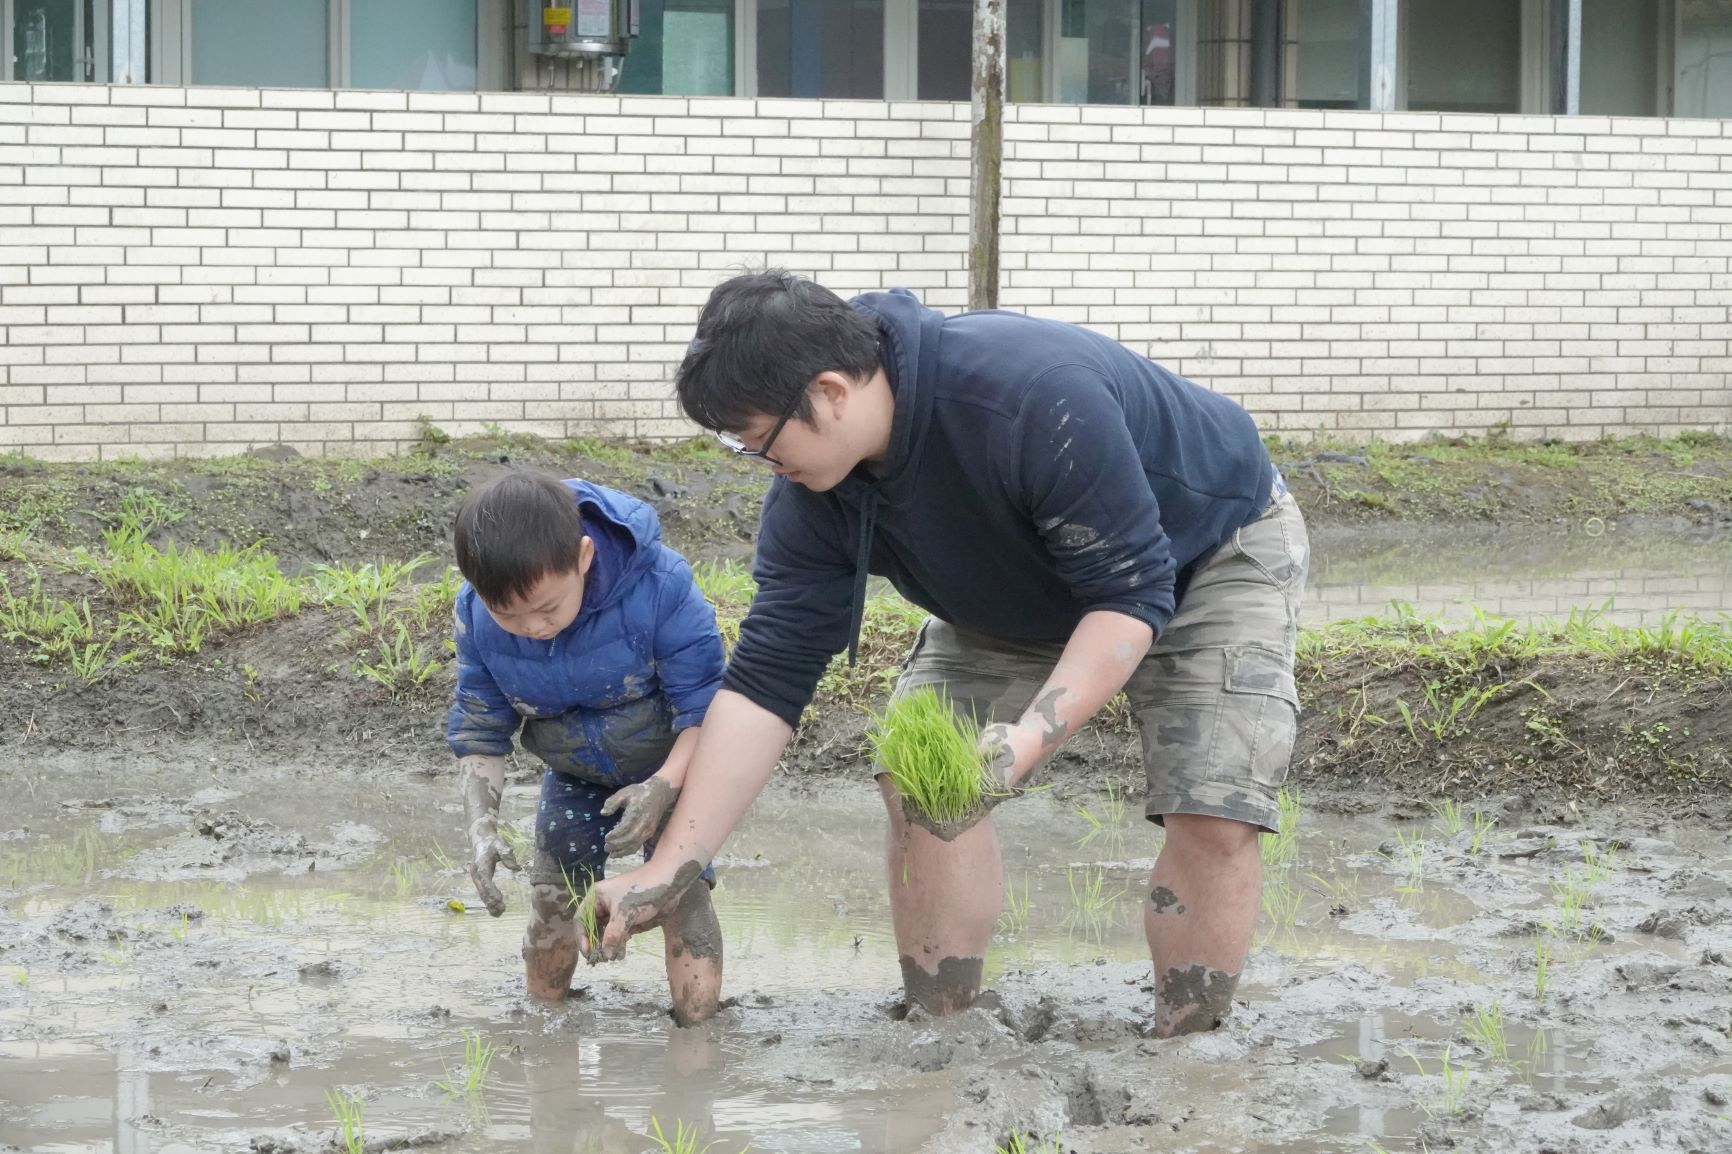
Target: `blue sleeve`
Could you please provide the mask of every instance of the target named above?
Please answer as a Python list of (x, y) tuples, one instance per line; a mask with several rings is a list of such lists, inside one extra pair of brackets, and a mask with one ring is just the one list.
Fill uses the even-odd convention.
[(654, 659), (661, 686), (675, 709), (674, 728), (677, 732), (701, 724), (722, 679), (724, 663), (723, 647), (713, 610), (698, 587), (688, 563), (671, 550), (665, 551), (669, 561), (660, 572), (662, 590), (654, 639)]
[(471, 633), (474, 595), (466, 586), (457, 599), (455, 610), (455, 631), (457, 674), (454, 700), (448, 714), (447, 743), (457, 757), (479, 755), (503, 756), (510, 753), (520, 718), (482, 660)]
[(753, 573), (758, 587), (727, 668), (723, 684), (796, 727), (830, 661), (849, 644), (855, 557), (836, 542), (849, 538), (836, 510), (818, 506), (824, 498), (794, 491), (793, 483), (777, 479), (766, 498), (756, 545)]
[(1176, 568), (1158, 504), (1121, 407), (1108, 382), (1092, 368), (1070, 363), (1053, 369), (1029, 390), (1018, 417), (1017, 476), (1023, 499), (1060, 576), (1086, 611), (1111, 610), (1145, 621), (1158, 637), (1174, 613)]

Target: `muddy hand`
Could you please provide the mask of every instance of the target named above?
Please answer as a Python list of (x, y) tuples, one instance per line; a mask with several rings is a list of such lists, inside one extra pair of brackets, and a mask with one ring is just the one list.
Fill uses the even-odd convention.
[(620, 820), (604, 839), (604, 848), (609, 856), (624, 856), (637, 852), (659, 828), (665, 816), (678, 797), (679, 789), (659, 776), (652, 776), (644, 781), (627, 786), (610, 795), (599, 811), (605, 817), (623, 809)]
[(502, 864), (515, 871), (521, 868), (512, 849), (498, 834), (497, 815), (503, 790), (504, 758), (473, 755), (460, 760), (460, 783), (472, 852), (469, 875), (489, 914), (497, 918), (505, 912), (505, 898), (493, 880), (497, 866)]
[(607, 960), (618, 960), (624, 956), (627, 942), (632, 935), (660, 925), (677, 907), (686, 890), (698, 879), (703, 869), (702, 863), (687, 861), (678, 868), (672, 880), (661, 884), (648, 884), (637, 876), (648, 874), (648, 866), (596, 883), (591, 892), (595, 895), (597, 919), (604, 927), (600, 956)]
[[(936, 821), (903, 799), (903, 811), (906, 821), (920, 826), (946, 842), (951, 841), (975, 825), (1000, 804), (1025, 792), (1018, 783), (1026, 772), (1020, 762), (1019, 746), (1029, 744), (1026, 733), (1019, 727), (996, 723), (982, 729), (977, 746), (983, 760), (987, 780), (979, 804), (960, 817), (948, 822)], [(1037, 745), (1033, 757), (1039, 758)]]
[(497, 833), (496, 823), (490, 817), (473, 824), (471, 828), (472, 854), (469, 875), (490, 916), (499, 917), (505, 912), (506, 900), (493, 879), (497, 868), (501, 864), (514, 871), (520, 870), (521, 866), (511, 848)]

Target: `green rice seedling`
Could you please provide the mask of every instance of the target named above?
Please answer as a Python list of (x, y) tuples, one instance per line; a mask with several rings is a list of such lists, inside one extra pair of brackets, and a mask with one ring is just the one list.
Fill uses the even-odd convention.
[(1276, 928), (1287, 930), (1295, 927), (1303, 902), (1303, 892), (1288, 881), (1286, 875), (1281, 875), (1274, 881), (1263, 886), (1261, 897), (1261, 904), (1264, 915)]
[(1552, 958), (1552, 948), (1550, 943), (1542, 937), (1536, 940), (1534, 949), (1535, 971), (1534, 997), (1537, 1002), (1544, 1002), (1549, 986), (1549, 971)]
[(602, 927), (594, 893), (594, 874), (585, 869), (582, 883), (562, 866), (561, 874), (574, 915), (583, 934), (583, 942), (587, 946), (586, 960), (593, 964), (600, 960)]
[[(648, 1136), (654, 1139), (660, 1154), (704, 1154), (719, 1147), (725, 1149), (726, 1143), (720, 1139), (714, 1139), (703, 1145), (699, 1146), (700, 1132), (696, 1125), (688, 1126), (683, 1119), (676, 1119), (676, 1128), (673, 1136), (667, 1136), (657, 1116), (652, 1115), (650, 1119), (650, 1132)], [(736, 1154), (747, 1154), (749, 1147), (743, 1146)]]
[(1460, 805), (1452, 799), (1446, 798), (1441, 801), (1431, 803), (1430, 807), (1436, 816), (1442, 832), (1446, 838), (1452, 839), (1464, 829), (1464, 817)]
[(1102, 821), (1085, 805), (1078, 803), (1075, 807), (1076, 814), (1085, 822), (1088, 827), (1085, 832), (1075, 843), (1078, 848), (1085, 848), (1102, 835), (1105, 830)]
[(1019, 894), (1015, 883), (1007, 880), (1005, 896), (1005, 907), (1001, 916), (1000, 925), (1007, 934), (1013, 937), (1020, 935), (1027, 926), (1031, 905), (1029, 876), (1025, 872), (1022, 877), (1021, 889)]
[(1067, 869), (1067, 880), (1073, 909), (1064, 922), (1066, 927), (1074, 930), (1080, 928), (1098, 937), (1112, 922), (1112, 906), (1123, 893), (1122, 889), (1116, 893), (1105, 891), (1106, 877), (1104, 868), (1092, 865), (1081, 870)]
[(437, 842), (430, 843), (429, 854), (441, 873), (449, 873), (462, 872), (449, 856)]
[(358, 676), (372, 681), (386, 689), (395, 700), (406, 701), (444, 668), (444, 662), (430, 653), (412, 637), (404, 623), (397, 620), (394, 639), (379, 641), (377, 659), (371, 662), (358, 658), (354, 665)]
[[(1439, 1073), (1443, 1082), (1439, 1098), (1431, 1103), (1422, 1104), (1422, 1110), (1431, 1118), (1449, 1118), (1460, 1114), (1466, 1106), (1466, 1097), (1471, 1081), (1471, 1062), (1464, 1061), (1457, 1065), (1452, 1061), (1452, 1048), (1446, 1046), (1440, 1058)], [(1427, 1073), (1424, 1064), (1409, 1048), (1406, 1053), (1422, 1077)]]
[(530, 860), (534, 846), (533, 837), (514, 824), (508, 823), (498, 826), (499, 834), (521, 862), (526, 863)]
[(1395, 836), (1400, 861), (1405, 865), (1406, 879), (1402, 886), (1397, 887), (1398, 892), (1410, 893), (1423, 891), (1424, 858), (1427, 840), (1423, 831), (1416, 830), (1411, 833), (1397, 829)]
[(398, 900), (405, 900), (411, 895), (419, 877), (419, 867), (400, 858), (392, 862), (391, 871)]
[(1116, 829), (1125, 823), (1128, 810), (1128, 801), (1129, 789), (1110, 779), (1104, 784), (1103, 820), (1111, 828)]
[(1055, 1135), (1043, 1141), (1032, 1135), (1025, 1135), (1020, 1131), (1013, 1129), (1003, 1145), (994, 1145), (993, 1154), (1063, 1154), (1061, 1136)]
[(1289, 865), (1297, 859), (1297, 831), (1302, 810), (1298, 791), (1282, 788), (1277, 797), (1279, 815), (1276, 834), (1265, 834), (1261, 840), (1261, 853), (1263, 862), (1270, 866)]
[(923, 686), (892, 700), (868, 735), (878, 762), (907, 803), (936, 823), (955, 822), (978, 807), (989, 790), (996, 788), (977, 748), (979, 729), (972, 717), (955, 713), (947, 697), (933, 687)]
[(364, 1154), (365, 1142), (363, 1121), (364, 1101), (359, 1095), (352, 1095), (339, 1089), (328, 1089), (326, 1093), (327, 1102), (339, 1127), (339, 1145), (344, 1154)]
[(1505, 1029), (1505, 1020), (1501, 1001), (1495, 1001), (1489, 1006), (1475, 1005), (1472, 1018), (1465, 1022), (1463, 1029), (1465, 1033), (1491, 1060), (1506, 1064), (1510, 1063), (1510, 1051)]
[(463, 1030), (464, 1054), (460, 1079), (453, 1075), (450, 1068), (446, 1067), (446, 1080), (435, 1083), (437, 1088), (454, 1097), (478, 1098), (483, 1094), (492, 1063), (503, 1048), (487, 1042), (475, 1031)]
[(1582, 841), (1582, 850), (1586, 871), (1585, 882), (1590, 888), (1602, 882), (1616, 870), (1618, 863), (1615, 849), (1608, 849), (1603, 852), (1598, 851), (1594, 843), (1590, 841)]
[(1497, 819), (1487, 815), (1482, 811), (1476, 809), (1473, 814), (1473, 831), (1470, 837), (1468, 852), (1475, 855), (1479, 854), (1483, 849), (1488, 836), (1497, 823)]
[(1585, 912), (1592, 902), (1592, 893), (1585, 874), (1580, 872), (1573, 866), (1567, 866), (1562, 878), (1554, 878), (1551, 883), (1551, 889), (1558, 920), (1552, 928), (1559, 936), (1567, 939), (1576, 935), (1582, 929)]

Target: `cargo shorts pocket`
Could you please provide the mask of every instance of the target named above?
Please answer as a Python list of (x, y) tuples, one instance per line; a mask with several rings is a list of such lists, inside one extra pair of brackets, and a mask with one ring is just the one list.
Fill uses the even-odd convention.
[(1283, 653), (1260, 645), (1227, 646), (1225, 653), (1223, 692), (1208, 762), (1208, 777), (1271, 789), (1279, 787), (1286, 777), (1296, 736), (1298, 700), (1291, 662)]

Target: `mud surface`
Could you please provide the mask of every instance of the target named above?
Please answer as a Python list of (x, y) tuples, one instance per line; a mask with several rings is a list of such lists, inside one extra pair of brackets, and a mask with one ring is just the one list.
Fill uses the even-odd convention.
[[(1061, 1137), (1065, 1151), (1418, 1151), (1718, 1151), (1732, 1148), (1732, 841), (1724, 831), (1642, 823), (1616, 811), (1576, 813), (1563, 823), (1488, 803), (1475, 821), (1305, 813), (1292, 851), (1272, 850), (1265, 915), (1228, 1024), (1218, 1031), (1163, 1042), (1148, 1036), (1153, 997), (1138, 913), (1158, 833), (1093, 798), (1102, 833), (1047, 794), (1021, 798), (997, 810), (1013, 898), (985, 964), (989, 992), (975, 1009), (944, 1020), (899, 1007), (899, 973), (883, 895), (881, 805), (867, 783), (829, 783), (815, 796), (785, 782), (768, 795), (722, 861), (715, 901), (729, 955), (728, 1008), (697, 1030), (671, 1025), (659, 943), (647, 934), (618, 966), (579, 970), (577, 995), (559, 1010), (528, 1004), (517, 953), (528, 883), (507, 878), (508, 916), (495, 921), (468, 902), (459, 805), (449, 780), (182, 767), (149, 774), (92, 772), (79, 781), (86, 800), (62, 805), (60, 782), (29, 774), (0, 854), (0, 1150), (303, 1151), (334, 1149), (328, 1089), (361, 1095), (369, 1150), (395, 1141), (448, 1150), (645, 1152), (652, 1121), (762, 1151), (989, 1152), (1012, 1132)], [(462, 1092), (465, 1030), (501, 1049), (477, 1092)], [(503, 817), (526, 828), (534, 792), (512, 785)]]

